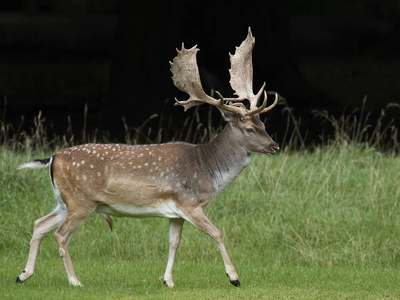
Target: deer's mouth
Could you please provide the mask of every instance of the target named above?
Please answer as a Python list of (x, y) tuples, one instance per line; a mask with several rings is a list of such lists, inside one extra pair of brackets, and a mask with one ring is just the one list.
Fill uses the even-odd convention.
[(267, 149), (263, 149), (265, 150), (261, 152), (264, 154), (270, 156), (275, 154), (280, 150), (279, 146), (275, 146)]

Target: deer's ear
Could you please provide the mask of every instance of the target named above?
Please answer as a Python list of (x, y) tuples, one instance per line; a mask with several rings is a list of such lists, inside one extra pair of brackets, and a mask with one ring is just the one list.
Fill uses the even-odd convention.
[(225, 120), (226, 121), (232, 123), (236, 123), (239, 117), (239, 115), (235, 113), (221, 110), (220, 108), (219, 110), (221, 114)]

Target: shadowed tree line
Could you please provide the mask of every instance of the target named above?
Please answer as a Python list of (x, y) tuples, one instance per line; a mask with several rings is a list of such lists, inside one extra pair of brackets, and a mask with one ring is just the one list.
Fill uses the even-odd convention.
[[(384, 4), (373, 0), (362, 3), (349, 4), (344, 1), (334, 1), (324, 4), (326, 8), (316, 1), (309, 1), (303, 4), (307, 9), (295, 1), (258, 1), (254, 0), (240, 1), (192, 1), (176, 0), (143, 2), (124, 0), (82, 1), (77, 4), (73, 1), (27, 0), (23, 1), (4, 1), (0, 6), (3, 16), (7, 16), (6, 12), (25, 11), (27, 20), (36, 14), (45, 14), (61, 18), (66, 15), (73, 16), (77, 22), (72, 22), (76, 28), (68, 24), (61, 28), (58, 43), (48, 44), (31, 37), (24, 46), (22, 42), (11, 45), (5, 57), (19, 61), (26, 59), (25, 54), (32, 48), (40, 59), (78, 58), (89, 60), (95, 57), (103, 57), (110, 62), (109, 84), (97, 94), (79, 100), (79, 115), (84, 111), (84, 104), (88, 103), (88, 118), (95, 120), (91, 126), (109, 131), (118, 138), (124, 133), (122, 118), (128, 126), (137, 126), (148, 120), (150, 116), (163, 110), (166, 115), (173, 115), (177, 126), (181, 126), (186, 116), (179, 108), (173, 108), (172, 101), (164, 105), (165, 100), (176, 97), (182, 100), (188, 98), (173, 86), (168, 62), (175, 56), (175, 48), (180, 48), (183, 41), (187, 48), (197, 44), (201, 50), (197, 56), (204, 88), (207, 93), (214, 89), (227, 96), (232, 96), (232, 91), (229, 85), (229, 59), (228, 52), (232, 53), (247, 34), (247, 29), (250, 25), (257, 42), (253, 56), (254, 68), (254, 89), (258, 90), (263, 81), (267, 81), (267, 90), (279, 92), (287, 101), (288, 105), (297, 109), (303, 115), (303, 123), (313, 126), (313, 119), (310, 113), (313, 109), (325, 109), (334, 113), (342, 112), (343, 104), (322, 92), (314, 85), (309, 83), (300, 71), (295, 54), (302, 48), (302, 55), (323, 55), (318, 49), (336, 56), (356, 55), (367, 48), (376, 48), (376, 54), (381, 50), (376, 46), (392, 49), (391, 44), (399, 30), (397, 1), (389, 1)], [(378, 19), (389, 19), (392, 25), (389, 30), (375, 25), (361, 27), (355, 22), (340, 22), (345, 27), (333, 26), (326, 36), (322, 34), (316, 40), (322, 41), (320, 45), (299, 46), (319, 34), (317, 26), (307, 26), (308, 22), (303, 22), (305, 28), (293, 28), (292, 19), (298, 14), (306, 15), (330, 14), (323, 10), (331, 11), (335, 18), (343, 11), (350, 11), (349, 15), (374, 11)], [(57, 97), (54, 104), (49, 104), (50, 100), (37, 99), (33, 101), (8, 95), (9, 112), (21, 115), (42, 110), (50, 122), (54, 111), (57, 116), (65, 114), (65, 108), (76, 102), (71, 95)], [(72, 31), (77, 36), (87, 37), (88, 44), (84, 45), (84, 38), (75, 37), (78, 51), (70, 49), (68, 43), (63, 44), (62, 35), (68, 36)], [(107, 20), (107, 26), (95, 28), (101, 21), (89, 21), (88, 16), (105, 15), (117, 17)], [(281, 113), (279, 109), (271, 113), (272, 124), (278, 121)], [(386, 36), (383, 44), (381, 32), (385, 30)], [(96, 39), (96, 34), (103, 37), (103, 43)], [(291, 34), (303, 30), (295, 39)], [(48, 48), (38, 51), (41, 44)], [(30, 108), (30, 112), (24, 112), (24, 107)], [(324, 40), (329, 47), (321, 46)], [(57, 110), (56, 106), (61, 107), (61, 112)], [(341, 29), (340, 38), (336, 36)], [(330, 38), (336, 42), (329, 43)]]

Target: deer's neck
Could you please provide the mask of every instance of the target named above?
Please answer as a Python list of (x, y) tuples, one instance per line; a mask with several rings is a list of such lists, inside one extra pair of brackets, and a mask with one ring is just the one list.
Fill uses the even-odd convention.
[(240, 147), (235, 138), (233, 133), (232, 126), (228, 123), (223, 130), (214, 140), (207, 144), (200, 146), (200, 151), (203, 163), (212, 179), (214, 188), (213, 193), (213, 198), (215, 197), (231, 184), (238, 176), (244, 168), (250, 164), (250, 155), (241, 147)]

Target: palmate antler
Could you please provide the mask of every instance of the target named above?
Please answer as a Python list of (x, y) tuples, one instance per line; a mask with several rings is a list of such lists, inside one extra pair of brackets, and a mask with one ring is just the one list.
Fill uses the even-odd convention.
[[(250, 118), (255, 114), (260, 114), (271, 110), (277, 103), (279, 95), (275, 94), (275, 100), (273, 104), (267, 107), (267, 95), (264, 90), (265, 82), (257, 94), (253, 94), (253, 79), (252, 52), (256, 39), (252, 36), (251, 29), (249, 28), (247, 37), (236, 50), (234, 55), (230, 55), (231, 68), (229, 71), (231, 76), (230, 83), (238, 98), (224, 98), (220, 93), (216, 92), (218, 99), (208, 96), (203, 90), (201, 82), (196, 59), (196, 55), (198, 50), (197, 45), (189, 49), (185, 49), (183, 43), (181, 51), (177, 49), (177, 55), (171, 64), (172, 78), (175, 86), (182, 91), (190, 95), (189, 99), (185, 101), (176, 101), (175, 105), (183, 106), (185, 111), (190, 108), (196, 106), (206, 103), (217, 107), (223, 111), (232, 112), (240, 115), (242, 119)], [(264, 100), (261, 106), (257, 108), (258, 100), (264, 92)], [(242, 102), (247, 99), (250, 103), (250, 107), (248, 110)]]

